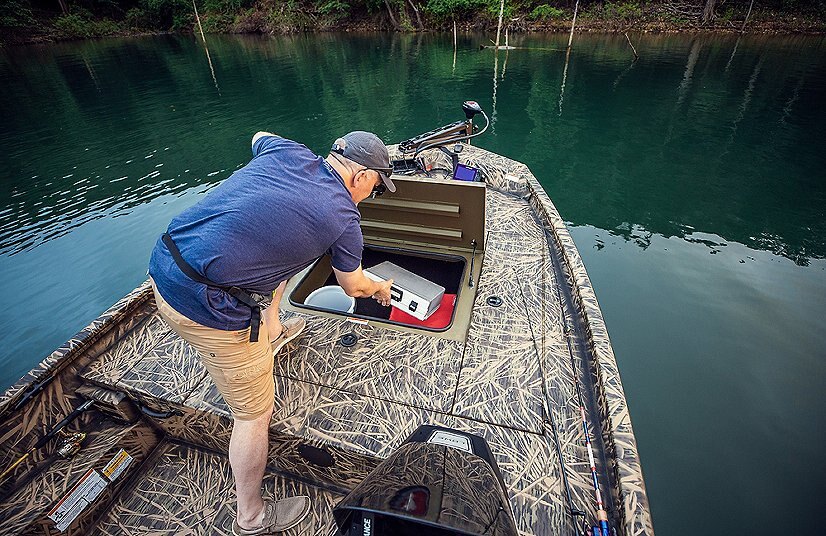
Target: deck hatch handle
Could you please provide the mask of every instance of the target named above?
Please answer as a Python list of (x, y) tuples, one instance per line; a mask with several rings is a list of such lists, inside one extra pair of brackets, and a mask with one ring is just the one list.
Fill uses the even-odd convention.
[(417, 201), (402, 199), (384, 199), (378, 202), (368, 199), (361, 202), (375, 209), (380, 209), (437, 215), (451, 217), (458, 217), (460, 213), (460, 207), (456, 204), (441, 203)]
[(461, 241), (463, 236), (462, 230), (454, 229), (422, 226), (387, 222), (383, 221), (362, 220), (361, 225), (363, 228), (408, 235), (425, 236), (456, 241)]

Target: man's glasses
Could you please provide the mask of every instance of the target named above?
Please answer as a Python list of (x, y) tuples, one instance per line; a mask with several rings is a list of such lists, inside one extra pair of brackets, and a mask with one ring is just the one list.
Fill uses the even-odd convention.
[[(379, 182), (372, 190), (370, 196), (374, 198), (383, 195), (387, 190), (387, 189), (384, 183), (384, 178), (388, 178), (392, 175), (393, 169), (392, 167), (384, 168), (365, 167), (361, 171), (366, 171), (370, 170), (375, 171), (381, 176)], [(342, 162), (343, 152), (335, 149), (330, 153), (340, 162)]]
[(377, 197), (383, 195), (387, 190), (387, 189), (384, 183), (384, 178), (392, 174), (393, 168), (379, 168), (365, 167), (364, 170), (370, 170), (375, 171), (380, 175), (379, 183), (375, 186), (371, 192), (371, 197)]

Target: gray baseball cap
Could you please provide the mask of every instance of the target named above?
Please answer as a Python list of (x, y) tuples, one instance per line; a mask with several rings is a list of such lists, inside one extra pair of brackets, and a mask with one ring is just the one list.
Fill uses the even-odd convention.
[(375, 134), (364, 131), (353, 131), (336, 140), (330, 151), (341, 155), (350, 160), (367, 168), (378, 172), (386, 188), (391, 192), (395, 192), (396, 188), (391, 179), (392, 168), (386, 146)]

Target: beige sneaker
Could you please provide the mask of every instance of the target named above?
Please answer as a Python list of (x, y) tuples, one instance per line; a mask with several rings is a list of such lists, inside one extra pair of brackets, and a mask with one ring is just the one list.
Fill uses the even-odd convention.
[(254, 529), (243, 529), (238, 525), (237, 520), (233, 522), (232, 531), (233, 536), (251, 536), (270, 535), (285, 531), (298, 525), (310, 513), (310, 498), (306, 496), (297, 496), (276, 500), (266, 500), (262, 526)]
[(282, 331), (280, 335), (270, 343), (274, 355), (278, 353), (283, 346), (297, 337), (304, 329), (306, 325), (306, 322), (304, 318), (294, 317), (282, 322)]

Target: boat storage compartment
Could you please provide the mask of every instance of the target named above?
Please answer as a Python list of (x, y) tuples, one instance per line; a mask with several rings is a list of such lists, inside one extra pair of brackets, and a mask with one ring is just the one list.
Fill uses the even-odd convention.
[[(363, 267), (368, 268), (388, 261), (445, 288), (445, 295), (457, 295), (465, 269), (465, 259), (460, 256), (425, 254), (411, 250), (370, 245), (365, 244), (362, 260)], [(323, 286), (338, 284), (333, 273), (329, 256), (324, 255), (316, 262), (290, 295), (290, 303), (297, 307), (328, 312), (329, 310), (320, 309), (304, 303), (311, 292)], [(390, 322), (392, 308), (380, 305), (376, 300), (369, 298), (356, 298), (356, 307), (354, 313), (346, 315), (371, 319), (378, 319)], [(416, 326), (427, 330), (427, 326)]]
[(434, 332), (457, 331), (450, 328), (457, 324), (460, 329), (449, 338), (463, 338), (468, 324), (481, 268), (485, 239), (485, 184), (412, 177), (393, 176), (397, 191), (374, 199), (366, 199), (359, 204), (365, 245), (362, 258), (362, 268), (366, 270), (385, 262), (390, 262), (445, 289), (440, 308), (433, 313), (433, 319), (420, 320), (402, 313), (399, 308), (382, 306), (371, 298), (357, 298), (354, 313), (325, 310), (304, 303), (310, 293), (324, 286), (337, 284), (328, 255), (322, 256), (295, 282), (291, 281), (287, 288), (289, 307), (295, 310), (310, 310), (327, 315), (353, 317)]

